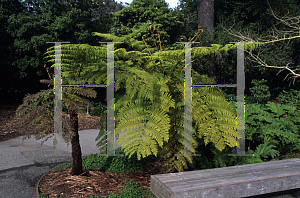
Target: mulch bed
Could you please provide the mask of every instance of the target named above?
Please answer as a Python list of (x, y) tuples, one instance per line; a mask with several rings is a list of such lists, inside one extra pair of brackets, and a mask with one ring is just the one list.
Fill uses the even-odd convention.
[[(12, 104), (8, 105), (4, 104), (0, 104), (0, 142), (8, 140), (17, 137), (22, 136), (22, 135), (19, 131), (19, 126), (15, 124), (16, 122), (19, 118), (15, 118), (16, 112), (17, 109), (20, 104)], [(79, 131), (83, 130), (92, 129), (100, 129), (100, 126), (98, 126), (99, 120), (100, 122), (100, 117), (98, 116), (90, 116), (84, 113), (85, 114), (79, 114), (78, 125), (78, 129)], [(68, 118), (70, 118), (68, 114), (63, 113), (63, 117)]]
[[(155, 162), (151, 162), (147, 164), (150, 170), (141, 170), (132, 172), (126, 171), (123, 173), (113, 173), (102, 171), (98, 169), (89, 170), (84, 168), (84, 174), (77, 176), (70, 176), (71, 168), (66, 168), (54, 171), (52, 170), (44, 176), (40, 183), (39, 188), (39, 192), (50, 197), (89, 197), (93, 196), (104, 197), (117, 190), (121, 191), (113, 194), (119, 194), (123, 192), (125, 184), (120, 182), (129, 181), (133, 181), (139, 184), (142, 190), (150, 190), (150, 179), (151, 175), (159, 174), (163, 174), (167, 173), (168, 168), (163, 165), (161, 161), (160, 163)], [(144, 197), (148, 198), (148, 194)]]
[(12, 104), (8, 105), (4, 104), (0, 104), (0, 141), (3, 141), (11, 139), (17, 137), (21, 135), (18, 131), (18, 126), (17, 126), (14, 124), (16, 120), (14, 117), (15, 117), (15, 113), (17, 108), (20, 104)]

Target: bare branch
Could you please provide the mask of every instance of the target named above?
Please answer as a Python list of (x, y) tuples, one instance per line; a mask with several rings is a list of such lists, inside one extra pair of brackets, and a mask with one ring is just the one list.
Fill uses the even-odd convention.
[[(288, 41), (287, 46), (293, 38), (294, 39), (300, 38), (300, 25), (299, 27), (300, 20), (300, 16), (293, 17), (289, 17), (287, 16), (288, 14), (281, 18), (278, 17), (273, 11), (270, 5), (268, 0), (267, 1), (271, 10), (271, 14), (278, 20), (282, 23), (290, 28), (292, 30), (288, 31), (280, 30), (276, 29), (275, 25), (272, 23), (273, 27), (270, 27), (272, 28), (268, 30), (269, 33), (270, 34), (264, 37), (271, 38), (270, 40), (266, 39), (263, 39), (262, 37), (255, 39), (250, 38), (248, 33), (248, 37), (244, 36), (241, 32), (229, 31), (233, 28), (226, 29), (222, 24), (224, 30), (229, 34), (240, 39), (241, 41), (248, 42), (261, 42), (265, 44), (270, 44), (275, 43), (281, 41)], [(258, 55), (254, 55), (250, 49), (250, 51), (244, 50), (245, 51), (255, 60), (251, 60), (259, 64), (259, 66), (255, 66), (253, 67), (258, 67), (260, 66), (272, 68), (281, 69), (277, 74), (277, 75), (282, 71), (287, 69), (290, 73), (286, 76), (284, 80), (285, 80), (288, 75), (292, 76), (288, 78), (294, 78), (294, 83), (296, 79), (296, 78), (300, 76), (300, 71), (298, 74), (297, 70), (300, 70), (298, 65), (297, 68), (299, 69), (295, 69), (293, 70), (288, 66), (294, 62), (291, 61), (287, 64), (284, 66), (272, 66), (267, 64), (265, 59), (264, 61), (258, 56), (262, 53), (259, 51)], [(277, 54), (274, 54), (274, 57), (277, 57)], [(281, 61), (284, 59), (282, 58), (279, 60)], [(261, 48), (257, 49), (256, 50), (261, 50)], [(274, 63), (275, 65), (275, 61), (273, 58)], [(236, 23), (234, 22), (233, 26)], [(292, 22), (295, 21), (296, 19), (296, 22)], [(250, 32), (249, 30), (246, 31)], [(272, 36), (271, 34), (272, 31)]]

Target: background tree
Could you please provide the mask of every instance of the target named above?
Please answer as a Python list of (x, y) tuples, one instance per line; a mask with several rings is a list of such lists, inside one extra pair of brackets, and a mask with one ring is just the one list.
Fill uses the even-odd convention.
[[(242, 4), (236, 0), (233, 5), (228, 4), (227, 7), (231, 9), (233, 17), (226, 23), (231, 25), (222, 28), (228, 34), (226, 30), (230, 30), (234, 26), (243, 31), (243, 36), (250, 35), (254, 38), (257, 38), (269, 34), (267, 30), (268, 29), (278, 22), (270, 13), (270, 7), (267, 1), (252, 2), (248, 1)], [(251, 79), (256, 78), (261, 78), (267, 79), (267, 83), (270, 88), (271, 97), (275, 97), (284, 89), (289, 89), (289, 83), (280, 81), (273, 77), (279, 72), (275, 69), (257, 68), (255, 63), (250, 59), (250, 55), (245, 54), (246, 65), (246, 91), (248, 95), (250, 95), (249, 88), (251, 85)], [(257, 50), (265, 51), (265, 55), (260, 58), (279, 64), (279, 59), (286, 57), (290, 55), (292, 50), (291, 45), (287, 45), (282, 43), (278, 43), (272, 47), (264, 46)], [(276, 12), (281, 13), (287, 13), (288, 11), (291, 13), (295, 13), (299, 12), (296, 4), (292, 1), (272, 1), (270, 3)], [(283, 79), (284, 72), (277, 77)], [(238, 38), (233, 36), (231, 41), (234, 41)], [(277, 59), (276, 57), (281, 57)], [(249, 71), (247, 74), (247, 70)]]
[[(293, 20), (297, 19), (299, 17), (288, 17), (286, 16), (282, 18), (280, 18), (274, 13), (268, 0), (267, 1), (270, 7), (270, 11), (274, 17), (276, 19), (290, 28), (290, 31), (280, 30), (276, 29), (274, 25), (271, 29), (272, 29), (273, 35), (264, 35), (265, 37), (263, 40), (262, 37), (258, 38), (253, 38), (257, 41), (263, 42), (267, 44), (272, 44), (268, 46), (273, 48), (272, 49), (276, 48), (281, 50), (283, 47), (279, 48), (276, 47), (279, 45), (273, 45), (273, 43), (278, 42), (284, 43), (284, 47), (289, 49), (291, 49), (289, 45), (291, 39), (293, 39), (300, 38), (300, 36), (298, 32), (299, 28), (299, 22), (294, 22)], [(254, 60), (255, 62), (264, 67), (282, 69), (280, 72), (286, 69), (288, 72), (287, 77), (289, 74), (293, 75), (289, 78), (294, 78), (294, 82), (300, 75), (300, 72), (298, 73), (299, 69), (300, 70), (298, 64), (296, 67), (298, 68), (293, 70), (293, 67), (290, 68), (289, 64), (294, 64), (293, 59), (292, 61), (291, 56), (287, 58), (282, 58), (278, 55), (272, 52), (272, 56), (275, 60), (278, 56), (280, 60), (273, 61), (273, 65), (283, 65), (284, 63), (284, 66), (271, 66), (266, 63), (266, 60), (261, 60), (265, 57), (260, 57), (259, 54), (261, 53), (259, 50), (258, 55), (253, 54), (251, 50), (250, 52), (247, 51)], [(235, 36), (246, 41), (254, 41), (254, 40), (241, 34), (236, 34), (229, 32), (230, 34)], [(300, 57), (296, 56), (297, 62), (298, 63), (299, 58)], [(268, 38), (272, 38), (269, 41)], [(289, 54), (284, 54), (287, 55)]]
[[(210, 35), (211, 38), (214, 39), (213, 31), (214, 29), (214, 0), (198, 0), (198, 21), (199, 19), (198, 26), (204, 27), (204, 31), (208, 31)], [(216, 70), (214, 61), (215, 57), (211, 54), (210, 56), (210, 60), (212, 60), (207, 63), (208, 71), (208, 77), (212, 78), (216, 76)]]
[[(123, 36), (132, 33), (132, 28), (140, 28), (142, 23), (149, 22), (156, 27), (159, 26), (161, 35), (160, 39), (162, 43), (162, 47), (166, 47), (178, 41), (187, 40), (186, 38), (179, 38), (179, 35), (183, 33), (184, 29), (182, 28), (184, 25), (184, 21), (183, 14), (177, 11), (173, 11), (169, 9), (167, 3), (163, 0), (134, 0), (129, 6), (120, 11), (115, 13), (114, 24), (112, 28), (110, 33), (117, 36)], [(159, 34), (153, 34), (153, 38), (149, 32), (142, 32), (137, 35), (133, 38), (139, 41), (142, 41), (142, 35), (146, 35), (146, 41), (153, 47), (158, 45), (158, 38)], [(121, 47), (129, 47), (124, 45), (120, 44)]]
[(204, 28), (207, 27), (207, 29), (211, 34), (214, 29), (214, 0), (198, 0), (198, 15), (199, 21), (198, 25)]
[[(43, 56), (43, 52), (50, 46), (45, 44), (50, 41), (69, 41), (72, 43), (78, 43), (83, 44), (87, 43), (91, 45), (99, 45), (98, 40), (90, 34), (94, 31), (105, 32), (109, 30), (111, 22), (112, 13), (114, 8), (106, 7), (107, 4), (94, 2), (81, 0), (77, 1), (73, 0), (67, 1), (50, 0), (36, 1), (25, 0), (20, 3), (20, 5), (13, 1), (7, 1), (3, 8), (7, 9), (11, 7), (11, 13), (5, 11), (5, 21), (4, 26), (7, 33), (11, 38), (6, 40), (11, 43), (5, 54), (9, 54), (9, 59), (2, 64), (1, 69), (6, 71), (5, 75), (11, 79), (7, 81), (3, 81), (4, 86), (3, 95), (7, 94), (7, 87), (16, 90), (24, 90), (21, 97), (26, 93), (35, 93), (42, 89), (47, 88), (39, 83), (39, 78), (47, 78), (47, 74), (42, 67), (45, 63)], [(21, 11), (13, 13), (13, 6), (20, 6)], [(97, 13), (95, 8), (98, 8), (104, 12)], [(7, 58), (3, 55), (3, 59)]]
[(15, 80), (15, 75), (14, 75), (18, 68), (11, 67), (8, 65), (13, 61), (15, 57), (13, 53), (9, 50), (12, 46), (15, 38), (10, 35), (7, 29), (7, 21), (10, 15), (19, 14), (24, 9), (22, 4), (17, 0), (2, 0), (0, 3), (0, 24), (1, 22), (0, 31), (0, 36), (1, 34), (0, 40), (1, 44), (0, 49), (1, 56), (0, 54), (0, 85), (2, 88), (0, 91), (0, 95), (4, 97), (0, 97), (0, 102), (11, 102), (10, 98), (8, 98), (8, 94), (10, 94), (16, 90), (19, 84)]
[(93, 0), (91, 11), (92, 18), (91, 19), (98, 28), (96, 29), (101, 29), (103, 33), (105, 33), (109, 32), (113, 24), (113, 20), (112, 19), (114, 15), (112, 14), (119, 11), (125, 8), (126, 7), (117, 2), (114, 1), (116, 0)]
[[(215, 40), (211, 40), (205, 31), (199, 38), (200, 44), (195, 46), (205, 46), (207, 47), (214, 43), (218, 43), (224, 45), (236, 41), (236, 37), (233, 36), (226, 31), (231, 29), (233, 25), (238, 29), (243, 29), (242, 35), (252, 35), (253, 38), (268, 34), (267, 29), (277, 22), (275, 18), (268, 14), (270, 10), (267, 1), (237, 1), (215, 0), (214, 32)], [(251, 79), (256, 78), (266, 79), (270, 88), (271, 97), (275, 97), (284, 89), (289, 89), (289, 84), (286, 82), (281, 82), (274, 78), (278, 72), (274, 69), (257, 68), (249, 58), (248, 54), (245, 54), (245, 58), (246, 62), (245, 66), (246, 78), (246, 94), (250, 96), (249, 88), (251, 86)], [(215, 78), (218, 83), (234, 83), (236, 78), (236, 52), (230, 51), (215, 59), (216, 74)], [(198, 25), (197, 16), (198, 12), (197, 7), (197, 1), (193, 0), (180, 0), (180, 5), (175, 9), (185, 14), (185, 18), (194, 19), (186, 23), (189, 26), (184, 29), (189, 29), (196, 30)], [(281, 13), (298, 13), (299, 10), (295, 1), (278, 1), (274, 0), (270, 3), (274, 12)], [(205, 56), (200, 60), (193, 62), (193, 69), (197, 70), (201, 75), (209, 72), (208, 64), (211, 60), (210, 56)], [(279, 54), (283, 57), (291, 54), (291, 50), (297, 55), (296, 43), (289, 46), (282, 45), (285, 48), (280, 48), (280, 45), (267, 49), (270, 51), (274, 51), (274, 54)], [(222, 90), (228, 94), (236, 94), (235, 89), (224, 89)], [(267, 58), (272, 61), (274, 59), (271, 55), (266, 57)], [(280, 73), (278, 77), (285, 77), (286, 74)], [(187, 39), (193, 35), (186, 35)], [(258, 49), (266, 49), (266, 47), (264, 46)], [(193, 31), (186, 31), (187, 33)]]

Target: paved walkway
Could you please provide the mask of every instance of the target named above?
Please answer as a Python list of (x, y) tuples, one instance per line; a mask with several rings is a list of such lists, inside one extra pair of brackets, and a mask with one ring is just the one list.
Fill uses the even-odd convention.
[[(29, 139), (27, 139), (22, 142), (23, 137), (19, 137), (6, 141), (0, 142), (0, 151), (1, 155), (0, 162), (0, 198), (34, 198), (38, 196), (35, 193), (36, 189), (35, 186), (40, 176), (49, 169), (55, 167), (58, 163), (72, 162), (71, 151), (71, 144), (68, 145), (62, 141), (60, 136), (56, 134), (57, 144), (55, 150), (53, 147), (53, 141), (54, 137), (50, 138), (41, 145), (41, 140), (35, 140), (33, 136)], [(96, 145), (95, 137), (96, 138), (100, 130), (96, 129), (79, 131), (79, 137), (83, 157), (92, 154), (99, 153), (99, 149)]]

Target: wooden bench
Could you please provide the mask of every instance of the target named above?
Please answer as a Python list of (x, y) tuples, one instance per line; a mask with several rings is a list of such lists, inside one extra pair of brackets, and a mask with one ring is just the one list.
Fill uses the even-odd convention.
[[(247, 197), (282, 191), (293, 190), (293, 192), (299, 194), (300, 188), (300, 159), (297, 158), (290, 159), (244, 165), (210, 169), (163, 174), (151, 175), (151, 192), (158, 198), (236, 198)], [(264, 196), (256, 196), (260, 198)]]

